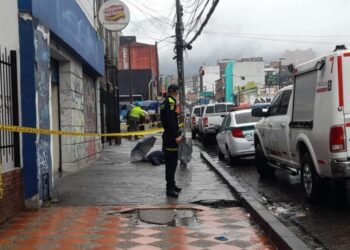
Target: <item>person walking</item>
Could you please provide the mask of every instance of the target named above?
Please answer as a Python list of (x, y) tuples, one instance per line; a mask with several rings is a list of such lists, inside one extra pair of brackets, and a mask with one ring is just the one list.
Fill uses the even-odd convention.
[(160, 109), (161, 123), (164, 129), (162, 137), (163, 141), (163, 150), (165, 159), (165, 163), (166, 191), (166, 195), (168, 196), (177, 198), (182, 189), (176, 186), (175, 178), (175, 174), (178, 162), (178, 145), (182, 140), (181, 131), (179, 128), (178, 119), (178, 115), (176, 111), (176, 98), (178, 95), (178, 91), (179, 89), (177, 85), (171, 84), (168, 88), (168, 95), (162, 103)]

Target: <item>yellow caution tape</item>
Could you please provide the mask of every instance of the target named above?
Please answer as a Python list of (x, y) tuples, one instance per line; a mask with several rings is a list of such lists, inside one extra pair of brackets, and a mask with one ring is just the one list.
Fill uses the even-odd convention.
[[(139, 127), (149, 125), (158, 125), (162, 123), (160, 122), (153, 122), (155, 123), (150, 123), (140, 124), (138, 125)], [(126, 124), (121, 124), (121, 128), (127, 128), (130, 126)]]
[(85, 133), (77, 132), (63, 131), (47, 129), (35, 128), (17, 126), (3, 125), (0, 124), (0, 130), (4, 130), (12, 132), (28, 133), (33, 134), (52, 135), (73, 136), (78, 136), (91, 137), (95, 136), (114, 137), (121, 137), (132, 136), (145, 135), (158, 133), (163, 132), (163, 128), (156, 128), (140, 131), (127, 132), (113, 133), (104, 134), (100, 133)]

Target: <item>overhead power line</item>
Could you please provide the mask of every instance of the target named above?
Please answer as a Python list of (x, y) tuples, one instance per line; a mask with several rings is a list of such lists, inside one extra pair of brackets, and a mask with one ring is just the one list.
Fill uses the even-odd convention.
[(304, 40), (288, 39), (284, 39), (271, 37), (255, 36), (241, 35), (226, 33), (215, 32), (205, 31), (207, 32), (202, 32), (209, 35), (211, 35), (222, 36), (240, 38), (244, 39), (263, 40), (281, 42), (303, 43), (323, 44), (332, 45), (333, 45), (340, 42), (322, 41), (318, 41)]
[(206, 18), (202, 24), (199, 29), (194, 36), (188, 43), (189, 45), (193, 43), (199, 36), (203, 30), (204, 28), (207, 24), (211, 16), (214, 12), (220, 0), (214, 0), (214, 1), (211, 8), (208, 13), (206, 17)]
[(200, 2), (199, 4), (196, 8), (190, 21), (189, 22), (188, 26), (189, 26), (186, 36), (186, 38), (188, 37), (191, 32), (195, 30), (200, 22), (201, 19), (209, 3), (209, 0), (207, 0), (204, 6), (196, 18), (195, 16), (196, 14), (198, 9), (201, 4)]

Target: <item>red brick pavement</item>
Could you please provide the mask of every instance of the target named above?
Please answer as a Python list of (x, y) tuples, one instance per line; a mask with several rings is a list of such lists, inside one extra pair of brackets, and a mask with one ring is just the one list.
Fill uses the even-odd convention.
[[(218, 209), (214, 209), (200, 206), (187, 206), (175, 205), (173, 206), (159, 206), (155, 207), (145, 206), (110, 206), (66, 207), (47, 208), (38, 210), (25, 211), (7, 224), (0, 227), (0, 249), (19, 249), (23, 250), (42, 249), (63, 249), (67, 250), (80, 249), (100, 249), (107, 250), (111, 249), (156, 250), (164, 249), (173, 250), (196, 250), (257, 249), (276, 249), (267, 237), (251, 219), (244, 209), (238, 207)], [(151, 209), (149, 208), (195, 209), (195, 214), (199, 224), (193, 227), (180, 226), (176, 227), (141, 223), (138, 222), (136, 213), (130, 213), (136, 209)], [(214, 238), (224, 236), (228, 241), (221, 241)]]

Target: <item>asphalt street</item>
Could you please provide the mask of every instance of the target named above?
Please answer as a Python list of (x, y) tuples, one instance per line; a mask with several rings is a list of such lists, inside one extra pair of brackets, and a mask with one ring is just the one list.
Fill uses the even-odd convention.
[(293, 176), (281, 171), (276, 171), (275, 177), (271, 179), (261, 179), (255, 170), (254, 157), (241, 159), (233, 166), (229, 166), (224, 162), (220, 161), (217, 156), (215, 142), (208, 146), (203, 147), (199, 141), (196, 141), (196, 145), (202, 148), (218, 163), (225, 168), (226, 171), (238, 178), (241, 185), (249, 189), (254, 196), (260, 201), (288, 227), (301, 238), (311, 247), (315, 249), (350, 249), (349, 234), (350, 236), (350, 208), (349, 204), (350, 198), (350, 191), (343, 195), (339, 195), (339, 191), (335, 185), (331, 185), (325, 194), (323, 199), (319, 204), (315, 205), (310, 204), (306, 201), (300, 181), (300, 176)]

